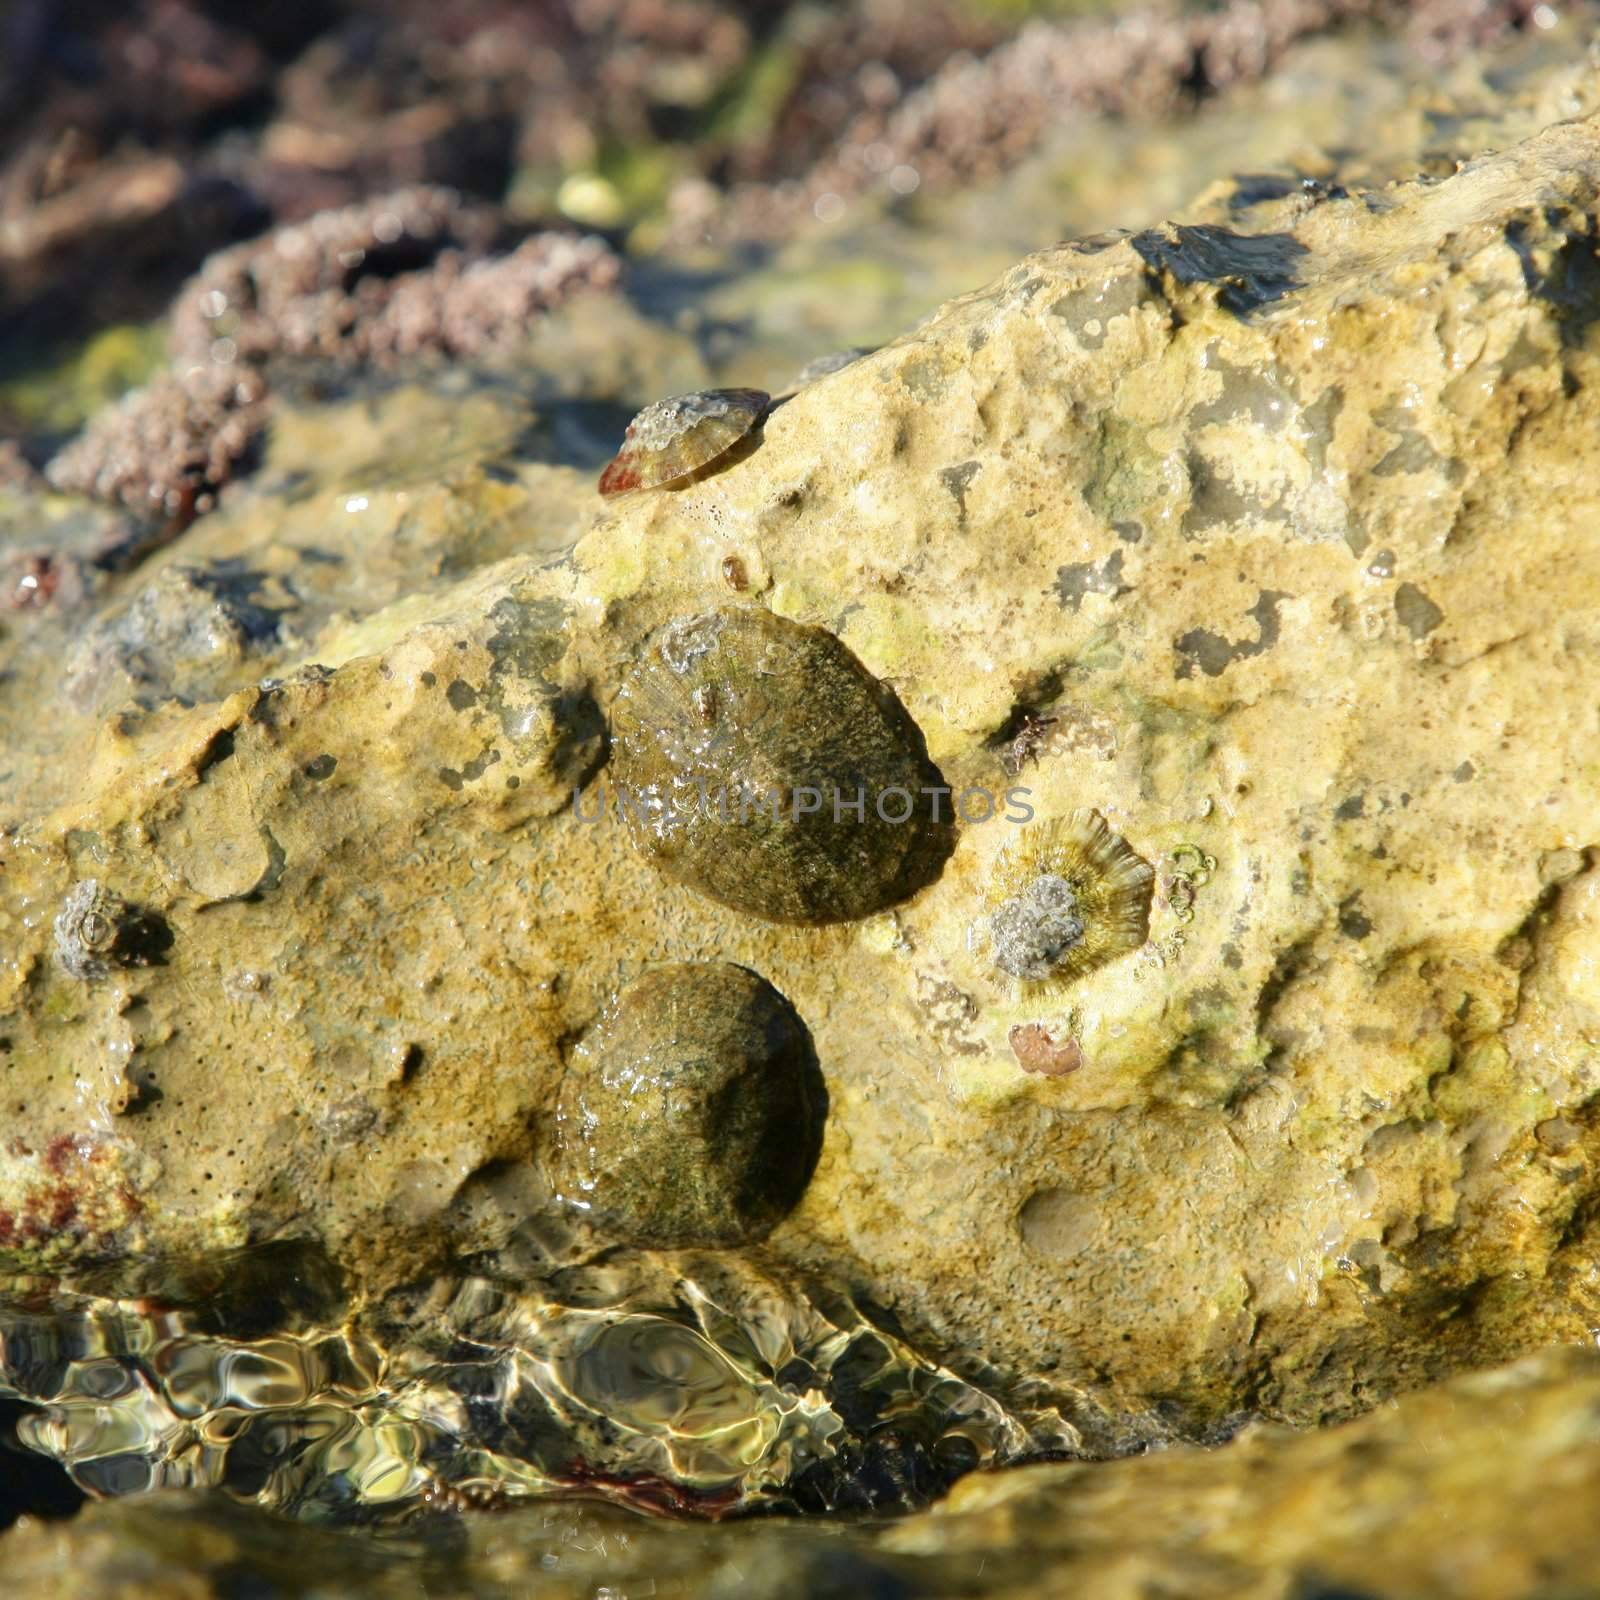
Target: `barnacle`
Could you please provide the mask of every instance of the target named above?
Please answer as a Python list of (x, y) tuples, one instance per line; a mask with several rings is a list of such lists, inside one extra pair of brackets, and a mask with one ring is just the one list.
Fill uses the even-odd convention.
[(603, 496), (611, 497), (636, 490), (662, 487), (691, 476), (728, 453), (756, 427), (771, 405), (771, 395), (759, 390), (734, 388), (698, 391), (657, 401), (643, 409), (626, 428), (622, 448), (604, 470), (597, 486)]
[(1147, 936), (1154, 872), (1093, 809), (1080, 809), (1065, 819), (1052, 819), (1029, 826), (1000, 856), (987, 892), (989, 949), (994, 965), (1008, 975), (1033, 985), (1069, 983), (1143, 944)]
[(56, 950), (61, 966), (72, 975), (87, 980), (105, 976), (113, 957), (122, 925), (127, 921), (131, 910), (122, 898), (93, 879), (87, 879), (74, 885), (65, 898), (54, 923)]
[(154, 913), (129, 905), (122, 897), (93, 878), (75, 884), (64, 898), (53, 925), (56, 955), (62, 967), (73, 976), (88, 982), (106, 978), (112, 966), (127, 967), (157, 964), (173, 941), (165, 920)]

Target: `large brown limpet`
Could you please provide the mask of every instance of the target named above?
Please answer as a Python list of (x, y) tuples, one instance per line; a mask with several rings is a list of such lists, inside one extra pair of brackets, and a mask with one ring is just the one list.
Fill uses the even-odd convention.
[(602, 473), (598, 485), (601, 495), (611, 497), (638, 490), (663, 487), (688, 477), (724, 456), (756, 427), (771, 406), (771, 395), (756, 389), (730, 388), (698, 391), (657, 401), (640, 411), (626, 429), (622, 447)]
[(720, 1247), (761, 1239), (800, 1201), (818, 1159), (827, 1097), (807, 1028), (788, 1000), (762, 977), (742, 967), (720, 962), (689, 962), (655, 967), (624, 987), (576, 1048), (558, 1097), (549, 1169), (557, 1191), (588, 1214), (602, 1231), (622, 1242), (645, 1247)]
[(611, 710), (613, 767), (618, 803), (634, 845), (662, 871), (722, 904), (777, 922), (817, 925), (860, 919), (900, 902), (935, 880), (954, 843), (948, 808), (937, 797), (948, 792), (915, 724), (898, 700), (833, 634), (753, 607), (726, 607), (676, 619), (653, 634), (624, 681)]

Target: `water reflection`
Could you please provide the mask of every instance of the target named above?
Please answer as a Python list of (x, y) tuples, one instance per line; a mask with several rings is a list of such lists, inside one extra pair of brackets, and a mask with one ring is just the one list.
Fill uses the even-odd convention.
[(24, 1403), (14, 1425), (20, 1443), (59, 1463), (93, 1497), (206, 1487), (300, 1520), (391, 1525), (429, 1512), (553, 1497), (597, 1497), (645, 1510), (713, 1518), (755, 1509), (893, 1511), (922, 1502), (967, 1469), (1076, 1448), (1076, 1433), (1055, 1411), (1017, 1409), (929, 1361), (847, 1299), (722, 1256), (622, 1255), (533, 1285), (479, 1277), (441, 1278), (366, 1304), (349, 1304), (327, 1264), (272, 1251), (88, 1285), (13, 1279), (0, 1294), (0, 1398)]

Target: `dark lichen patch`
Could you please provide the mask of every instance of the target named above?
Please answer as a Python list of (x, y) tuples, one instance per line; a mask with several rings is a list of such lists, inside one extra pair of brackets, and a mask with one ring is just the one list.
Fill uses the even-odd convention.
[(446, 767), (440, 767), (437, 773), (440, 780), (448, 788), (454, 792), (460, 792), (464, 786), (463, 774), (457, 769)]
[(919, 402), (930, 404), (939, 400), (944, 392), (947, 376), (943, 363), (936, 356), (907, 362), (900, 370), (901, 381), (906, 390)]
[(1109, 525), (1140, 526), (1153, 507), (1175, 492), (1179, 481), (1165, 453), (1152, 448), (1146, 428), (1103, 411), (1099, 416), (1092, 468), (1082, 491), (1085, 503), (1098, 519)]
[(420, 681), (423, 687), (431, 689), (437, 685), (437, 676), (431, 671), (424, 670), (420, 675)]
[(1131, 244), (1156, 273), (1168, 273), (1178, 284), (1211, 283), (1220, 285), (1217, 300), (1222, 307), (1240, 318), (1261, 306), (1284, 297), (1298, 286), (1298, 262), (1308, 254), (1306, 247), (1288, 233), (1244, 235), (1219, 226), (1170, 224), (1163, 229), (1149, 229), (1132, 237)]
[(1329, 385), (1317, 399), (1301, 407), (1299, 415), (1300, 432), (1303, 439), (1307, 462), (1318, 476), (1326, 470), (1328, 447), (1333, 437), (1336, 424), (1344, 404), (1344, 390), (1338, 385)]
[(1190, 424), (1196, 427), (1211, 423), (1245, 422), (1271, 432), (1281, 431), (1298, 407), (1292, 391), (1273, 371), (1234, 366), (1222, 360), (1214, 343), (1205, 353), (1205, 367), (1221, 375), (1222, 385), (1217, 397), (1194, 407), (1190, 414)]
[(1247, 613), (1257, 624), (1258, 633), (1255, 639), (1232, 641), (1207, 629), (1194, 629), (1178, 638), (1174, 647), (1180, 659), (1174, 675), (1181, 680), (1192, 677), (1196, 668), (1211, 677), (1219, 676), (1235, 662), (1261, 655), (1277, 643), (1280, 631), (1278, 607), (1292, 596), (1276, 591), (1263, 591)]
[(1107, 595), (1115, 599), (1132, 591), (1123, 582), (1123, 551), (1112, 551), (1102, 563), (1073, 563), (1058, 568), (1055, 587), (1061, 605), (1075, 613), (1079, 612), (1084, 596), (1091, 593)]
[(1397, 442), (1376, 464), (1372, 470), (1375, 476), (1384, 477), (1409, 474), (1436, 473), (1452, 486), (1459, 485), (1467, 475), (1464, 462), (1442, 456), (1421, 433), (1410, 427), (1399, 429)]
[(940, 470), (939, 477), (945, 489), (957, 503), (959, 525), (965, 527), (967, 519), (967, 489), (980, 470), (980, 464), (974, 459)]
[(1455, 782), (1462, 783), (1470, 781), (1475, 775), (1476, 769), (1471, 760), (1464, 760), (1454, 770), (1452, 777)]
[(501, 761), (503, 755), (497, 748), (490, 746), (461, 769), (461, 775), (465, 781), (478, 781), (489, 768)]
[[(489, 614), (496, 629), (484, 643), (492, 659), (488, 682), (478, 693), (478, 700), (498, 718), (513, 759), (523, 762), (548, 760), (549, 729), (554, 728), (557, 747), (553, 764), (567, 776), (590, 768), (604, 744), (604, 720), (587, 688), (561, 683), (558, 669), (566, 649), (565, 634), (566, 608), (557, 600), (524, 601), (508, 596), (495, 603)], [(530, 717), (529, 696), (544, 703), (548, 718)]]
[(1143, 536), (1143, 527), (1137, 522), (1124, 520), (1112, 523), (1113, 531), (1120, 540), (1126, 543), (1135, 544), (1140, 542)]
[(1181, 530), (1186, 539), (1196, 538), (1214, 527), (1262, 519), (1277, 509), (1282, 500), (1267, 501), (1240, 491), (1217, 462), (1201, 450), (1190, 450), (1186, 456), (1190, 485), (1190, 501), (1183, 518)]
[(1336, 807), (1333, 814), (1336, 821), (1348, 821), (1360, 818), (1364, 815), (1366, 797), (1364, 793), (1358, 793), (1347, 798)]
[(1338, 912), (1338, 921), (1341, 934), (1353, 940), (1360, 941), (1369, 936), (1373, 928), (1372, 921), (1361, 911), (1360, 903), (1362, 894), (1358, 891), (1341, 901)]
[(1444, 616), (1443, 610), (1413, 583), (1401, 583), (1395, 594), (1394, 605), (1397, 618), (1415, 640), (1422, 640), (1439, 626)]
[(301, 769), (304, 776), (313, 781), (323, 781), (332, 775), (338, 765), (337, 758), (330, 753), (323, 753), (306, 762)]
[(557, 688), (550, 672), (564, 650), (562, 631), (566, 620), (566, 608), (556, 599), (523, 601), (507, 595), (496, 602), (488, 614), (496, 629), (485, 642), (497, 674), (511, 675), (551, 690)]
[(455, 711), (465, 711), (475, 706), (479, 698), (477, 690), (464, 679), (458, 678), (449, 683), (446, 693), (447, 702)]

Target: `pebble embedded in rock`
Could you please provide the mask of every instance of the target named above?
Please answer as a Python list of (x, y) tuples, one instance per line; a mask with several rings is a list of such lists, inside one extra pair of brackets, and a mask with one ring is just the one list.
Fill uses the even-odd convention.
[(892, 693), (831, 633), (753, 608), (727, 608), (674, 621), (654, 635), (613, 705), (616, 797), (635, 845), (670, 875), (725, 904), (782, 923), (822, 924), (853, 920), (884, 910), (933, 881), (950, 849), (949, 803), (930, 791), (942, 785), (916, 727)]
[(576, 1049), (558, 1099), (552, 1169), (556, 1190), (587, 1209), (600, 1230), (625, 1243), (659, 1247), (724, 1246), (760, 1240), (800, 1200), (818, 1157), (825, 1096), (807, 1029), (788, 1001), (765, 980), (744, 968), (724, 963), (684, 963), (652, 969), (621, 991)]

